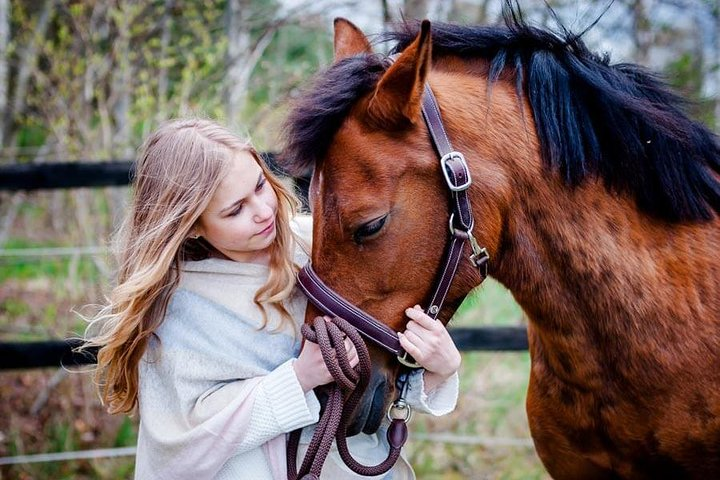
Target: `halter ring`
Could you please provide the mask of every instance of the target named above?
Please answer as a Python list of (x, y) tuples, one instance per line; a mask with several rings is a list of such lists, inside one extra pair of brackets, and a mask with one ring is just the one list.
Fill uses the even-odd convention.
[(409, 356), (407, 352), (403, 352), (403, 354), (397, 356), (397, 359), (401, 364), (413, 369), (423, 368), (421, 366), (421, 365), (414, 361), (407, 360)]
[[(400, 420), (406, 423), (409, 422), (412, 417), (412, 410), (410, 406), (403, 400), (398, 400), (392, 404), (388, 409), (387, 413), (387, 417), (390, 422), (394, 420)], [(405, 412), (404, 417), (396, 414), (403, 411)]]

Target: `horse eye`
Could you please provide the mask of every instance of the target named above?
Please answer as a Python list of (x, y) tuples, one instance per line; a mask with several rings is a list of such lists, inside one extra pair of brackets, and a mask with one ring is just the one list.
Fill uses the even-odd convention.
[(373, 237), (378, 234), (384, 225), (387, 219), (387, 215), (371, 221), (362, 225), (354, 232), (353, 237), (354, 241), (358, 244)]

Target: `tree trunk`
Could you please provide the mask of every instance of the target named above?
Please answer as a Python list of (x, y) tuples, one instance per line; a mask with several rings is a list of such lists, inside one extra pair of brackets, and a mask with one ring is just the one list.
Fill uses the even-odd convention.
[(394, 21), (390, 11), (390, 8), (387, 0), (381, 0), (382, 11), (383, 15), (383, 24), (385, 29), (387, 29), (390, 24), (390, 23)]
[(720, 5), (710, 8), (714, 16), (714, 44), (713, 49), (715, 53), (714, 58), (714, 63), (711, 67), (714, 73), (715, 99), (714, 113), (715, 131), (720, 134)]
[(428, 11), (428, 0), (405, 0), (404, 5), (403, 13), (406, 19), (422, 19), (427, 17)]
[[(112, 155), (120, 155), (120, 158), (127, 158), (132, 155), (132, 149), (130, 145), (131, 126), (129, 119), (131, 100), (132, 78), (132, 65), (129, 57), (130, 51), (130, 32), (132, 15), (128, 15), (128, 11), (116, 16), (115, 26), (118, 32), (115, 42), (115, 57), (117, 61), (113, 71), (112, 90), (115, 100), (112, 105), (112, 113), (114, 128)], [(123, 1), (119, 6), (121, 10), (129, 7)]]
[(430, 0), (427, 9), (426, 16), (423, 18), (428, 18), (434, 21), (445, 22), (449, 21), (451, 12), (453, 12), (456, 1), (454, 0)]
[(633, 19), (632, 36), (635, 48), (634, 56), (635, 62), (644, 65), (648, 65), (650, 47), (653, 43), (651, 23), (648, 15), (648, 4), (653, 0), (634, 0), (631, 4)]
[[(167, 98), (169, 85), (167, 64), (163, 61), (158, 74), (158, 106), (156, 114), (156, 122), (159, 122), (167, 118)], [(167, 51), (170, 44), (172, 21), (170, 13), (175, 4), (175, 0), (165, 0), (164, 9), (160, 22), (161, 35), (160, 38), (160, 59), (165, 59), (167, 56)]]
[(8, 81), (9, 77), (8, 70), (8, 48), (10, 37), (10, 26), (11, 6), (9, 0), (0, 0), (0, 148), (4, 145), (5, 119), (6, 119), (8, 103)]
[(226, 9), (226, 30), (228, 42), (228, 47), (226, 57), (226, 67), (224, 92), (225, 102), (225, 115), (228, 125), (235, 127), (242, 123), (240, 116), (245, 107), (247, 96), (247, 91), (249, 79), (249, 74), (245, 58), (251, 47), (251, 36), (247, 18), (250, 11), (250, 0), (229, 0)]

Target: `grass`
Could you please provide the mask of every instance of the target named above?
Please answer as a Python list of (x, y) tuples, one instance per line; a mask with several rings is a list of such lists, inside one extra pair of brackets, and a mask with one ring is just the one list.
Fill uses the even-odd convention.
[[(529, 439), (524, 403), (529, 370), (529, 358), (527, 352), (464, 352), (461, 370), (461, 390), (458, 408), (452, 414), (438, 418), (417, 414), (410, 423), (411, 433), (405, 452), (420, 479), (548, 479), (532, 447), (494, 444), (492, 439)], [(0, 372), (0, 456), (127, 446), (135, 445), (137, 435), (137, 419), (107, 415), (98, 401), (89, 375), (73, 373), (66, 376), (51, 392), (46, 403), (35, 414), (29, 409), (48, 388), (55, 369), (22, 372)], [(0, 258), (0, 340), (36, 340), (82, 333), (84, 323), (71, 311), (99, 299), (102, 278), (90, 258), (83, 257), (73, 263), (67, 259), (42, 259), (33, 263), (4, 262)], [(0, 467), (0, 479), (124, 479), (132, 476), (134, 460), (131, 456), (111, 459), (89, 460)], [(452, 322), (452, 326), (515, 325), (523, 323), (522, 311), (503, 286), (488, 280), (483, 286), (472, 292), (461, 306)], [(470, 445), (423, 440), (423, 435), (434, 435), (440, 433), (490, 440), (485, 443)], [(49, 245), (15, 240), (5, 248), (29, 248)]]
[[(67, 282), (69, 276), (76, 276), (81, 278), (85, 281), (95, 282), (101, 280), (101, 273), (90, 257), (86, 256), (73, 258), (65, 256), (66, 257), (38, 257), (29, 259), (18, 257), (0, 257), (0, 283), (10, 280), (55, 279), (62, 279)], [(66, 247), (73, 245), (63, 245), (53, 242), (46, 242), (30, 241), (14, 238), (5, 242), (3, 249), (22, 249)]]
[[(19, 257), (0, 257), (0, 340), (13, 341), (24, 340), (28, 341), (52, 338), (62, 338), (82, 332), (84, 328), (84, 321), (72, 311), (98, 299), (105, 279), (95, 260), (88, 256), (77, 256), (73, 258), (65, 257), (33, 257), (28, 259)], [(5, 249), (45, 248), (58, 246), (57, 243), (16, 239), (10, 239), (4, 244)]]

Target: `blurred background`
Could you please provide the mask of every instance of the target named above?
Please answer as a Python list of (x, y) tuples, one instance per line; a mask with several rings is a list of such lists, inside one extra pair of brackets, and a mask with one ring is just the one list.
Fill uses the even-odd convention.
[[(250, 132), (259, 150), (276, 152), (280, 125), (292, 99), (317, 71), (330, 64), (332, 57), (332, 18), (344, 15), (369, 34), (380, 33), (400, 18), (492, 24), (500, 21), (501, 0), (360, 0), (356, 1), (294, 0), (168, 0), (136, 1), (0, 0), (0, 167), (67, 162), (131, 161), (143, 137), (166, 119), (188, 114), (221, 120), (240, 133)], [(108, 243), (124, 212), (129, 187), (26, 190), (7, 186), (0, 190), (0, 342), (38, 341), (80, 336), (86, 326), (80, 314), (93, 312), (87, 306), (101, 301), (112, 284), (114, 266)], [(137, 419), (105, 414), (86, 368), (73, 369), (0, 370), (0, 479), (131, 479)], [(437, 420), (415, 416), (407, 453), (420, 479), (547, 479), (533, 450), (523, 409), (530, 362), (527, 352), (467, 352), (463, 354), (460, 403), (455, 413)], [(717, 131), (720, 124), (720, 0), (547, 0), (567, 28), (580, 32), (607, 10), (585, 39), (592, 50), (608, 52), (614, 62), (633, 61), (657, 70), (689, 100), (690, 113)], [(524, 325), (524, 315), (505, 288), (491, 281), (468, 297), (453, 321), (453, 326)], [(554, 18), (542, 1), (519, 1), (528, 19), (538, 25), (556, 26)], [(57, 457), (20, 456), (58, 452)]]

